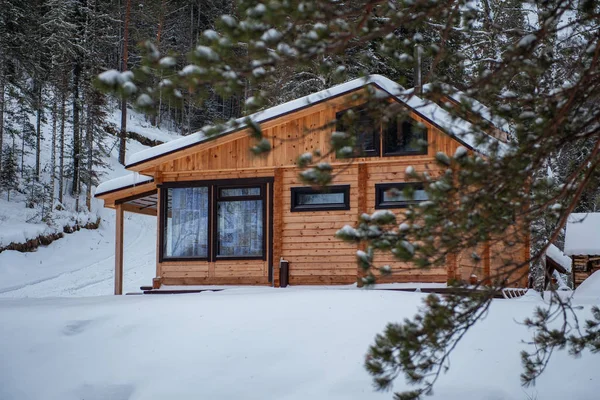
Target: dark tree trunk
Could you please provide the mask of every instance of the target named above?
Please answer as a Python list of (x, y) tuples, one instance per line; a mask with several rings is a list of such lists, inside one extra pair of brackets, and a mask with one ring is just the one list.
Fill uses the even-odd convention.
[[(126, 130), (127, 118), (127, 114), (126, 99), (121, 99), (121, 124), (120, 135), (119, 156), (118, 160), (120, 164), (125, 165), (126, 145), (126, 140), (127, 134)], [(130, 10), (131, 0), (126, 0), (126, 6), (124, 23), (123, 46), (123, 60), (122, 70), (127, 71), (128, 55), (128, 45)]]
[[(59, 171), (58, 175), (59, 179), (59, 188), (58, 199), (61, 205), (63, 201), (64, 185), (64, 156), (65, 134), (66, 105), (66, 97), (64, 90), (61, 95), (61, 115), (60, 136), (59, 167)], [(63, 89), (63, 91), (66, 87), (66, 82)]]
[(73, 73), (73, 150), (72, 154), (73, 158), (72, 185), (71, 194), (78, 197), (80, 160), (80, 152), (81, 148), (80, 141), (80, 116), (79, 93), (79, 82), (81, 71), (81, 67), (78, 61), (75, 62)]
[(5, 93), (4, 76), (2, 68), (0, 68), (0, 171), (2, 171), (2, 163), (3, 147), (4, 125), (4, 112), (5, 104), (4, 99)]
[(36, 89), (35, 91), (36, 99), (36, 161), (35, 174), (36, 180), (40, 180), (41, 160), (41, 124), (42, 102), (42, 85), (39, 80), (35, 85)]

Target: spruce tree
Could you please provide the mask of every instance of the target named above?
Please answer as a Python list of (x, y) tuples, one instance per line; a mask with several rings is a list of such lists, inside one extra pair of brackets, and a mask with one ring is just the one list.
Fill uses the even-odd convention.
[(7, 194), (7, 200), (10, 201), (10, 194), (11, 190), (16, 190), (18, 187), (18, 180), (17, 163), (15, 154), (14, 149), (10, 146), (6, 146), (3, 150), (2, 155), (3, 161), (4, 159), (3, 167), (0, 171), (0, 189)]

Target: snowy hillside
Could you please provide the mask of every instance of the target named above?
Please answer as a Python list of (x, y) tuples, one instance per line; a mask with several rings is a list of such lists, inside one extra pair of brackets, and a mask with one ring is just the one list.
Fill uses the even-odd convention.
[[(66, 296), (111, 294), (113, 290), (114, 248), (114, 211), (102, 208), (102, 201), (92, 199), (92, 213), (84, 211), (74, 212), (74, 198), (65, 195), (64, 205), (65, 211), (53, 211), (54, 218), (50, 224), (39, 221), (38, 209), (25, 208), (25, 194), (14, 193), (8, 202), (5, 197), (0, 197), (0, 246), (13, 242), (21, 243), (43, 234), (62, 231), (62, 227), (76, 221), (94, 221), (99, 217), (101, 221), (99, 230), (81, 230), (67, 235), (46, 247), (42, 246), (35, 252), (23, 253), (15, 251), (0, 252), (0, 273), (4, 277), (0, 282), (0, 296), (21, 297)], [(154, 276), (155, 256), (156, 220), (150, 217), (127, 213), (126, 217), (125, 260), (125, 291), (139, 290), (139, 286), (150, 284)], [(180, 136), (150, 126), (143, 115), (130, 110), (128, 120), (128, 130), (153, 140), (167, 141)], [(129, 173), (117, 161), (118, 153), (117, 138), (109, 135), (105, 140), (111, 155), (104, 159), (108, 167), (103, 170), (103, 181)], [(42, 131), (46, 139), (42, 143), (42, 165), (49, 165), (51, 126), (43, 123)], [(149, 148), (134, 140), (127, 140), (127, 154)], [(113, 109), (106, 120), (118, 126), (121, 111)]]

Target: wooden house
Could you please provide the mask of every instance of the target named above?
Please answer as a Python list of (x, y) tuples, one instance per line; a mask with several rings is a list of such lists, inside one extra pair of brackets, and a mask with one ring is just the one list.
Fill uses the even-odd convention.
[[(454, 154), (459, 147), (485, 152), (469, 134), (460, 135), (473, 128), (468, 121), (452, 119), (446, 111), (435, 103), (404, 94), (403, 88), (385, 77), (376, 75), (346, 83), (254, 114), (250, 118), (261, 127), (273, 150), (265, 157), (253, 157), (249, 150), (254, 142), (244, 124), (210, 137), (200, 132), (130, 155), (127, 167), (133, 174), (100, 184), (96, 192), (106, 207), (115, 208), (117, 223), (115, 293), (121, 293), (123, 266), (123, 212), (148, 214), (157, 217), (157, 246), (155, 288), (165, 285), (280, 285), (279, 268), (281, 259), (289, 264), (289, 285), (353, 284), (360, 276), (356, 262), (356, 245), (340, 241), (333, 236), (344, 224), (355, 224), (360, 214), (386, 208), (402, 212), (409, 202), (401, 196), (389, 196), (389, 189), (415, 185), (417, 201), (425, 199), (425, 193), (418, 184), (407, 180), (405, 170), (410, 165), (420, 172), (427, 170), (433, 177), (443, 171), (434, 162), (437, 151)], [(361, 153), (349, 162), (332, 155), (325, 156), (337, 176), (327, 192), (320, 192), (300, 182), (296, 161), (300, 155), (319, 149), (324, 155), (328, 152), (331, 135), (344, 112), (352, 108), (359, 113), (366, 87), (409, 112), (409, 119), (383, 127), (362, 119)], [(473, 262), (471, 251), (449, 257), (446, 266), (417, 271), (385, 254), (378, 255), (375, 261), (381, 265), (390, 264), (393, 273), (379, 282), (419, 282), (444, 283), (452, 279), (469, 279), (474, 273), (481, 281), (502, 265), (502, 256), (524, 261), (529, 257), (528, 235), (524, 233), (522, 242), (508, 251), (500, 245), (487, 243), (478, 249), (483, 255), (481, 264)], [(527, 277), (525, 272), (522, 287), (526, 285)]]
[(600, 213), (572, 213), (567, 222), (565, 238), (565, 254), (571, 257), (573, 261), (572, 266), (573, 282), (575, 287), (579, 286), (583, 281), (595, 272), (600, 270)]

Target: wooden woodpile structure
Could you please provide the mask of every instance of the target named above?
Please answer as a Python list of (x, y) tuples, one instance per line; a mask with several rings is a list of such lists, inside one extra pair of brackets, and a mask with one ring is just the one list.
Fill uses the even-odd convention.
[(565, 238), (565, 254), (569, 255), (573, 261), (573, 266), (572, 270), (574, 286), (577, 287), (586, 279), (595, 272), (600, 270), (600, 213), (572, 213), (567, 223)]
[[(207, 139), (198, 134), (179, 139), (134, 155), (126, 168), (147, 178), (134, 184), (124, 180), (98, 187), (97, 197), (103, 198), (105, 207), (114, 208), (117, 213), (116, 277), (115, 292), (121, 293), (122, 266), (123, 212), (143, 213), (157, 218), (157, 255), (155, 288), (165, 285), (280, 285), (278, 266), (282, 259), (289, 264), (289, 285), (353, 284), (362, 280), (356, 262), (357, 246), (334, 238), (336, 231), (346, 224), (354, 225), (361, 214), (385, 208), (401, 214), (409, 203), (406, 199), (389, 197), (387, 190), (412, 185), (419, 191), (418, 183), (410, 182), (405, 173), (408, 166), (435, 177), (444, 172), (435, 161), (435, 154), (441, 151), (452, 156), (460, 145), (477, 152), (475, 147), (448, 133), (435, 116), (445, 112), (439, 107), (430, 115), (396, 97), (397, 85), (381, 76), (368, 83), (409, 111), (410, 124), (400, 122), (393, 130), (371, 126), (356, 157), (350, 163), (331, 154), (324, 158), (333, 168), (335, 179), (329, 191), (321, 192), (305, 185), (298, 177), (297, 157), (315, 150), (328, 154), (331, 135), (342, 112), (361, 106), (360, 93), (364, 92), (365, 80), (358, 80), (261, 112), (255, 117), (272, 149), (266, 157), (254, 157), (248, 149), (255, 143), (244, 126)], [(481, 245), (482, 262), (475, 264), (470, 251), (448, 257), (447, 265), (426, 270), (416, 270), (386, 254), (378, 254), (374, 262), (380, 265), (389, 264), (393, 270), (391, 276), (381, 278), (380, 282), (445, 282), (456, 279), (467, 280), (474, 273), (483, 281), (501, 267), (506, 257), (523, 261), (529, 258), (528, 229), (514, 228), (519, 243), (508, 250), (499, 244), (489, 243)], [(426, 129), (419, 131), (427, 145), (419, 148), (409, 146), (411, 127), (419, 124)], [(526, 286), (528, 273), (524, 271), (521, 286)], [(193, 237), (183, 235), (184, 227)]]

